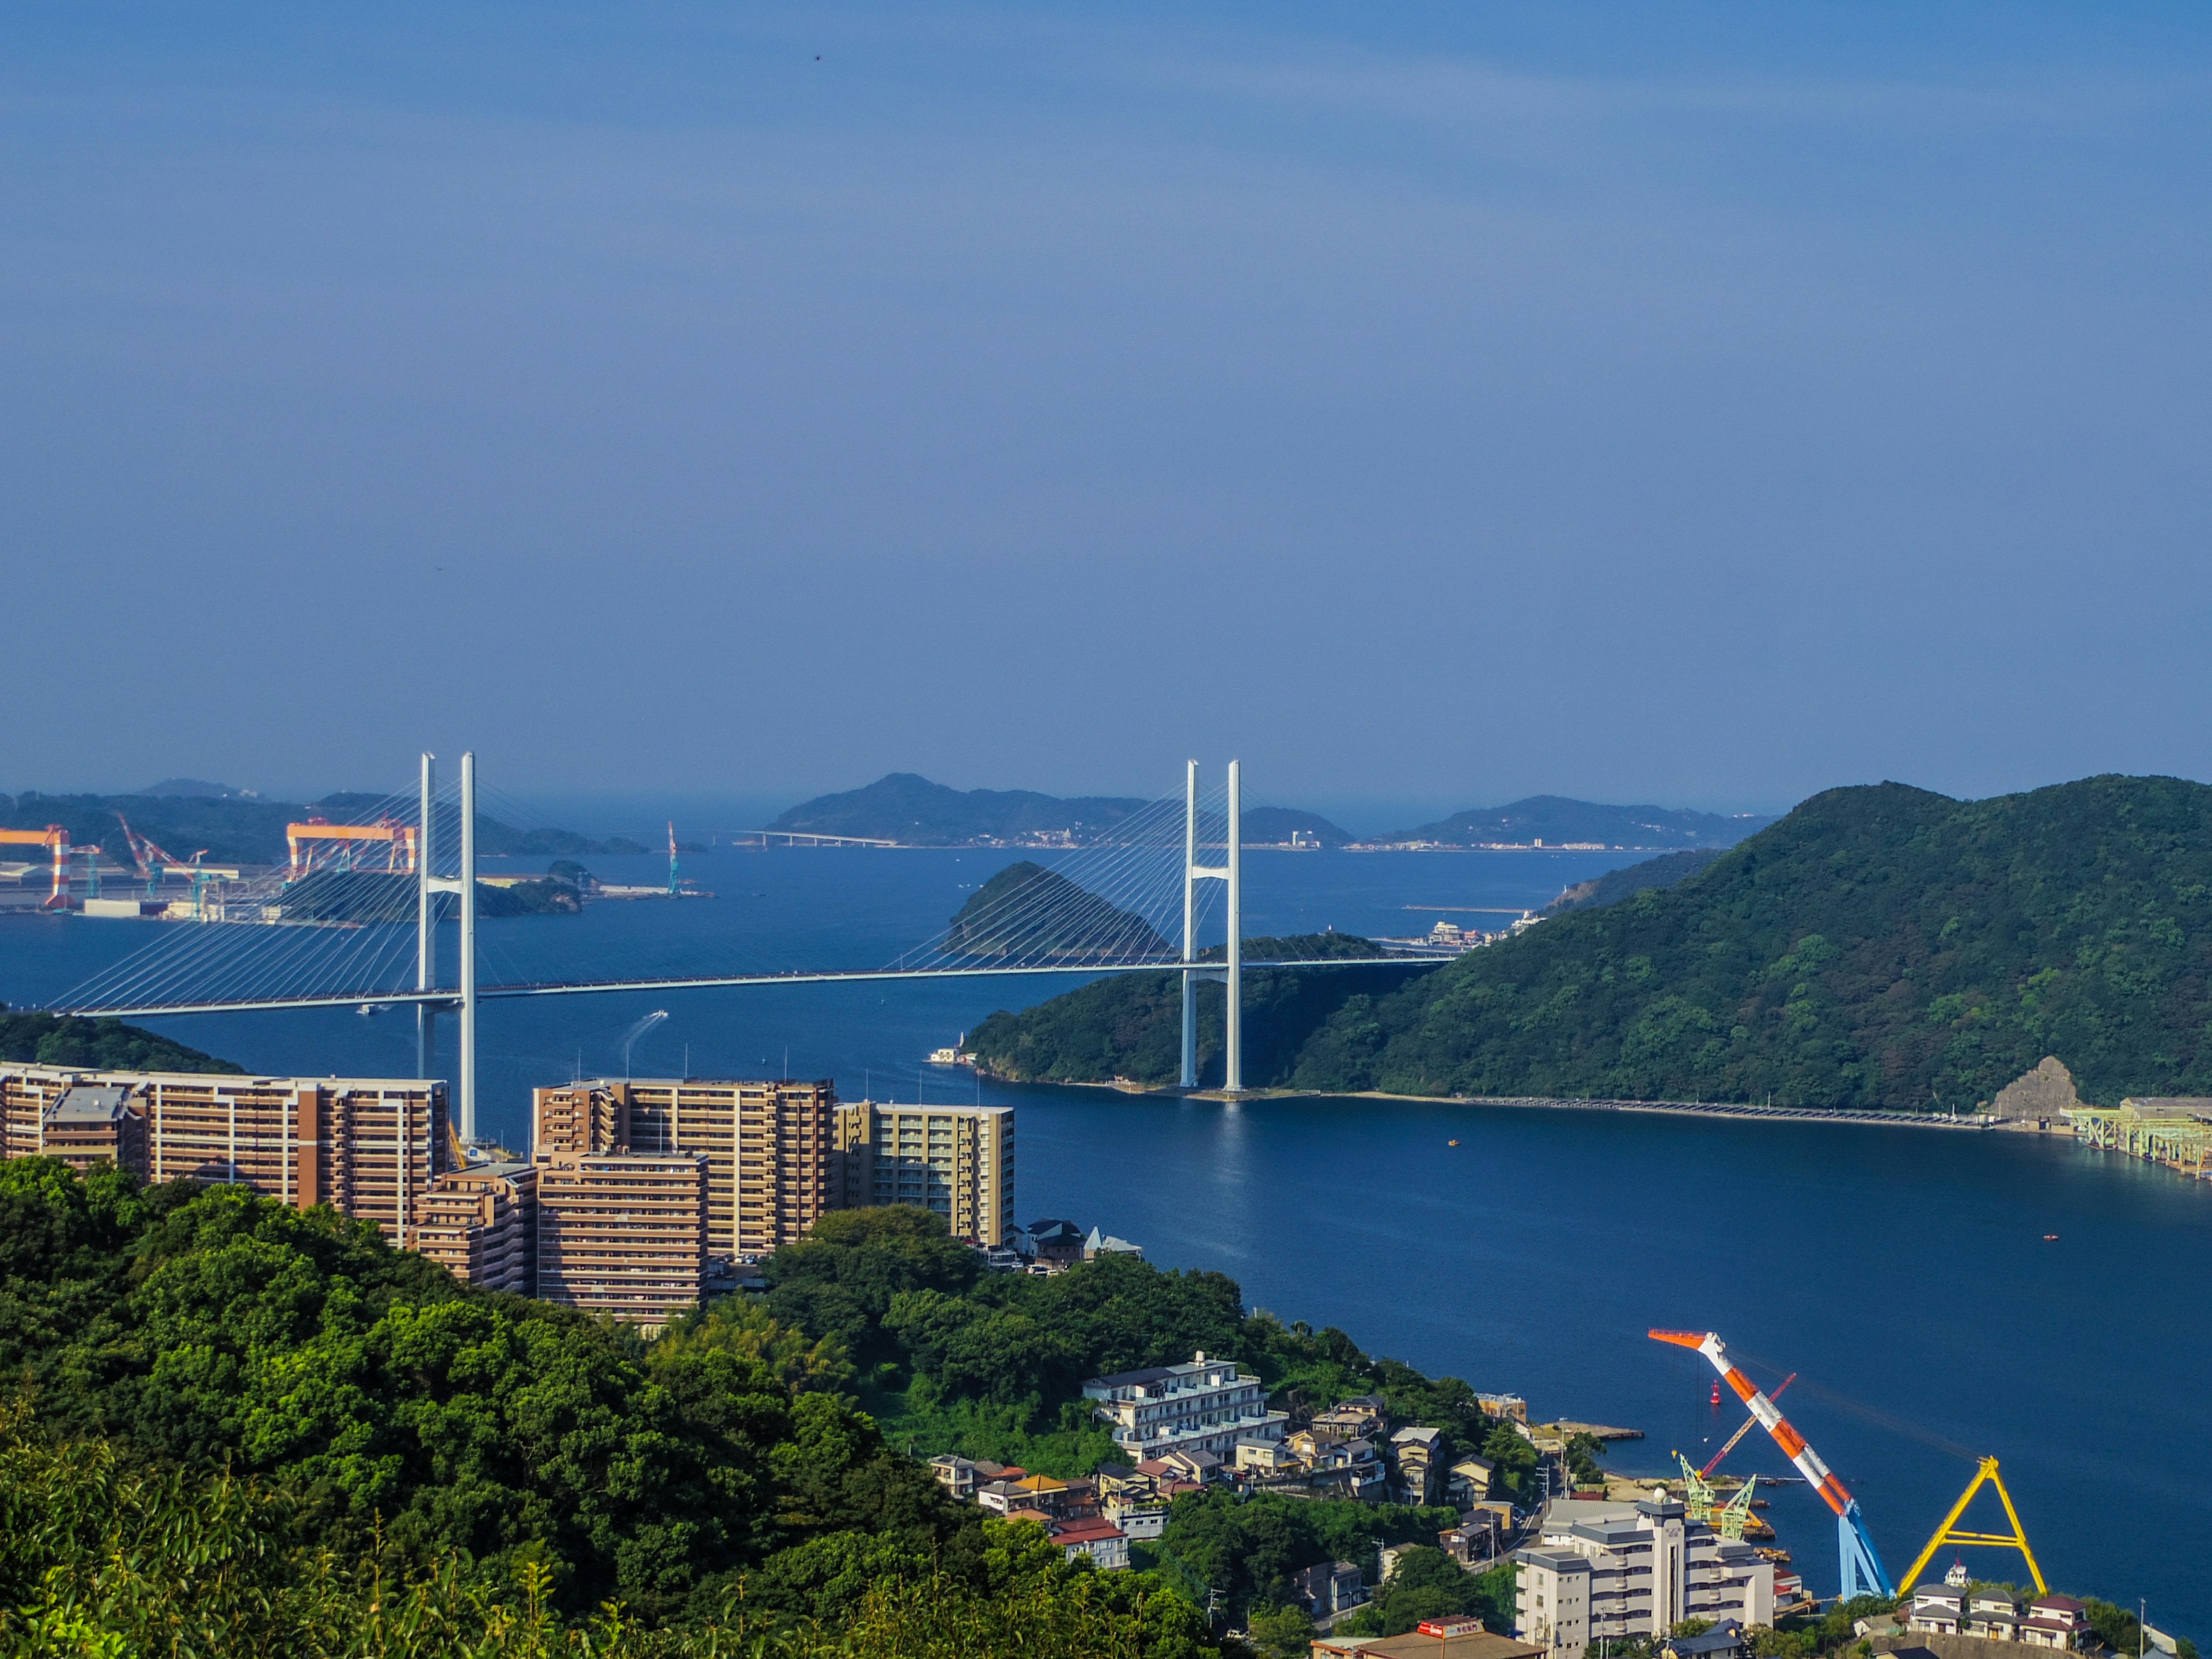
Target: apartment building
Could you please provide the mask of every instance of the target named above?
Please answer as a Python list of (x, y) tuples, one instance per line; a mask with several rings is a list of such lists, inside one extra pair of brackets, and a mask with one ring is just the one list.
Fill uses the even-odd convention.
[(708, 1160), (703, 1152), (646, 1154), (557, 1152), (537, 1159), (537, 1293), (540, 1298), (653, 1328), (699, 1302), (705, 1277), (708, 1224)]
[(537, 1153), (700, 1154), (706, 1158), (709, 1255), (732, 1260), (756, 1259), (798, 1239), (835, 1203), (831, 1176), (836, 1096), (830, 1082), (687, 1079), (592, 1079), (533, 1091)]
[(500, 1163), (471, 1165), (440, 1175), (423, 1195), (409, 1243), (420, 1254), (447, 1267), (457, 1278), (487, 1289), (534, 1295), (537, 1278), (538, 1168), (529, 1164)]
[(247, 1077), (223, 1074), (128, 1073), (26, 1066), (0, 1068), (0, 1139), (9, 1157), (51, 1154), (89, 1162), (112, 1144), (116, 1160), (155, 1182), (184, 1179), (246, 1186), (299, 1209), (327, 1203), (349, 1218), (373, 1221), (394, 1244), (404, 1244), (418, 1216), (420, 1200), (436, 1176), (458, 1161), (448, 1129), (445, 1084), (430, 1080)]
[(1267, 1408), (1265, 1387), (1257, 1376), (1242, 1372), (1235, 1360), (1208, 1356), (1200, 1350), (1190, 1364), (1150, 1368), (1086, 1381), (1083, 1389), (1097, 1416), (1108, 1423), (1117, 1446), (1134, 1464), (1160, 1459), (1171, 1453), (1202, 1451), (1224, 1460), (1233, 1458), (1239, 1440), (1280, 1442), (1289, 1414)]
[(1553, 1498), (1544, 1507), (1535, 1545), (1516, 1552), (1516, 1636), (1546, 1649), (1553, 1659), (1581, 1659), (1600, 1640), (1662, 1636), (1681, 1620), (1734, 1619), (1745, 1626), (1771, 1626), (1774, 1614), (1774, 1565), (1743, 1542), (1722, 1540), (1709, 1525), (1688, 1522), (1683, 1504), (1656, 1491), (1653, 1498), (1633, 1504)]
[(908, 1205), (928, 1209), (942, 1217), (952, 1236), (989, 1249), (1000, 1246), (1018, 1229), (1012, 1220), (1014, 1182), (1013, 1109), (907, 1106), (861, 1101), (836, 1108), (833, 1157), (833, 1185), (837, 1207)]

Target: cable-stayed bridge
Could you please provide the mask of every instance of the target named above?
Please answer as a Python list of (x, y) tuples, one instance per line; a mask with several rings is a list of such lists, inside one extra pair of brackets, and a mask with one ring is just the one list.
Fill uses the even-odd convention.
[[(428, 1071), (436, 1014), (457, 1015), (456, 1114), (463, 1139), (475, 1139), (477, 1020), (482, 1002), (513, 999), (730, 988), (919, 981), (1036, 975), (1080, 976), (1179, 971), (1182, 977), (1182, 1085), (1197, 1084), (1196, 982), (1224, 982), (1224, 1085), (1232, 1093), (1243, 1088), (1241, 977), (1244, 969), (1352, 968), (1407, 957), (1272, 953), (1263, 962), (1243, 959), (1241, 773), (1233, 761), (1219, 791), (1202, 792), (1197, 762), (1187, 763), (1182, 795), (1152, 801), (1088, 846), (1054, 850), (1050, 866), (987, 884), (949, 924), (885, 963), (809, 967), (772, 962), (722, 962), (679, 972), (610, 969), (585, 979), (555, 974), (489, 952), (477, 925), (482, 898), (477, 836), (485, 807), (472, 754), (463, 756), (456, 787), (441, 788), (434, 757), (422, 756), (417, 790), (367, 805), (345, 823), (293, 824), (288, 865), (193, 902), (193, 917), (57, 1000), (51, 1011), (85, 1017), (133, 1018), (371, 1006), (413, 1006), (417, 1012), (418, 1069)], [(458, 924), (452, 976), (441, 972), (441, 925)], [(1201, 951), (1197, 942), (1218, 921), (1226, 939), (1218, 953)], [(668, 896), (681, 898), (672, 829)]]

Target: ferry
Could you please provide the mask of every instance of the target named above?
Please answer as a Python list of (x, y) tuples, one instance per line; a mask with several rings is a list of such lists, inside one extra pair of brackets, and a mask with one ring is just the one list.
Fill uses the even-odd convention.
[(965, 1034), (963, 1030), (954, 1045), (939, 1048), (932, 1051), (928, 1057), (928, 1064), (948, 1066), (973, 1064), (973, 1055), (963, 1051)]

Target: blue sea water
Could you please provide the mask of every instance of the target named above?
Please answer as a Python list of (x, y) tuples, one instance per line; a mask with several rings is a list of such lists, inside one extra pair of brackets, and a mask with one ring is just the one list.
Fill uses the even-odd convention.
[[(2212, 1188), (2050, 1138), (1339, 1099), (1291, 1099), (1233, 1105), (989, 1083), (919, 1061), (995, 1008), (1027, 1006), (1069, 984), (1046, 977), (926, 984), (787, 988), (486, 1004), (480, 1044), (486, 1129), (520, 1140), (532, 1085), (618, 1067), (621, 1036), (646, 1011), (672, 1014), (639, 1043), (636, 1072), (834, 1076), (842, 1092), (1017, 1105), (1020, 1212), (1066, 1216), (1139, 1241), (1158, 1263), (1228, 1271), (1255, 1306), (1349, 1331), (1368, 1349), (1528, 1398), (1534, 1413), (1642, 1427), (1648, 1437), (1613, 1451), (1623, 1469), (1658, 1473), (1677, 1447), (1699, 1462), (1741, 1420), (1738, 1407), (1708, 1404), (1711, 1372), (1698, 1357), (1647, 1340), (1650, 1326), (1717, 1329), (1764, 1383), (1799, 1373), (1783, 1407), (1859, 1497), (1891, 1570), (1901, 1571), (1973, 1472), (1968, 1454), (1995, 1453), (2053, 1583), (2129, 1603), (2147, 1596), (2154, 1624), (2212, 1638), (2212, 1325), (2204, 1267), (2212, 1248)], [(582, 915), (484, 923), (488, 979), (788, 967), (878, 967), (927, 937), (1013, 853), (721, 849), (684, 859), (714, 901), (599, 903)], [(1530, 906), (1630, 855), (1248, 854), (1248, 932), (1419, 933), (1438, 918), (1496, 924), (1503, 916), (1407, 906)], [(334, 1013), (210, 1016), (158, 1022), (177, 1037), (264, 1070), (362, 1074), (412, 1069), (412, 1020)], [(42, 1002), (141, 945), (167, 925), (21, 916), (0, 919), (0, 1000)], [(1779, 1488), (1770, 1514), (1814, 1588), (1833, 1590), (1833, 1523), (1803, 1487)], [(1754, 1435), (1730, 1460), (1737, 1472), (1790, 1473), (1771, 1443)], [(604, 879), (650, 881), (659, 865), (647, 859), (589, 860)], [(1968, 1563), (1989, 1577), (2023, 1578), (2017, 1559), (1982, 1551)]]

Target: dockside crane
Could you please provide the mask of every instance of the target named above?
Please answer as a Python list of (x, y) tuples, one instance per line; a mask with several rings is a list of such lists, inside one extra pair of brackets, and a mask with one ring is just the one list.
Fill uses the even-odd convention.
[[(1700, 1471), (1701, 1476), (1709, 1479), (1724, 1459), (1758, 1423), (1756, 1417), (1748, 1417)], [(1778, 1400), (1796, 1379), (1796, 1373), (1792, 1373), (1768, 1395), (1771, 1400)]]
[[(36, 845), (48, 848), (52, 854), (52, 884), (51, 895), (42, 908), (53, 910), (67, 909), (70, 905), (70, 876), (72, 852), (68, 831), (64, 826), (50, 824), (41, 830), (0, 829), (0, 844)], [(92, 848), (96, 859), (99, 848)]]
[(1651, 1329), (1647, 1334), (1653, 1340), (1689, 1348), (1704, 1355), (1838, 1517), (1841, 1596), (1846, 1601), (1865, 1593), (1893, 1597), (1896, 1593), (1867, 1528), (1856, 1500), (1761, 1390), (1729, 1359), (1725, 1346), (1716, 1334)]

